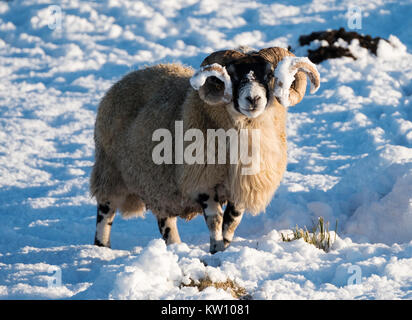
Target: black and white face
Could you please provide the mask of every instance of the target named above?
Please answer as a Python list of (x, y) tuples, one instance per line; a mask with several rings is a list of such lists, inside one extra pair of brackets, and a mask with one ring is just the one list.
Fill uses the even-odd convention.
[(273, 69), (271, 64), (265, 60), (259, 57), (247, 57), (227, 66), (227, 70), (232, 82), (233, 98), (233, 107), (236, 111), (250, 118), (255, 118), (262, 114), (267, 106), (273, 98)]

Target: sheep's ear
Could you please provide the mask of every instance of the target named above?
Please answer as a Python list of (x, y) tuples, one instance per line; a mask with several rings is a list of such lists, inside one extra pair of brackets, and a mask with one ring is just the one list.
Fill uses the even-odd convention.
[(196, 71), (190, 80), (191, 85), (194, 89), (198, 91), (200, 98), (208, 104), (215, 105), (225, 103), (229, 103), (232, 99), (232, 86), (230, 77), (227, 72), (226, 68), (216, 63), (203, 67)]

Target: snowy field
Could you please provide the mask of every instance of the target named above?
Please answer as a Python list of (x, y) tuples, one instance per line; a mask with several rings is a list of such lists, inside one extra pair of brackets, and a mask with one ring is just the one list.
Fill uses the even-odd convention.
[[(252, 299), (412, 299), (412, 18), (412, 0), (304, 1), (182, 0), (138, 1), (115, 0), (83, 1), (14, 0), (0, 3), (0, 299), (234, 299), (229, 292), (211, 287), (199, 292), (196, 287), (181, 286), (207, 277), (214, 281), (234, 280)], [(286, 176), (266, 212), (256, 217), (246, 216), (237, 231), (234, 242), (225, 252), (209, 255), (209, 235), (204, 219), (200, 216), (189, 222), (178, 220), (182, 244), (166, 247), (160, 237), (155, 219), (149, 212), (144, 219), (123, 220), (118, 216), (113, 224), (112, 249), (93, 247), (96, 218), (95, 204), (88, 191), (88, 181), (94, 156), (93, 129), (97, 105), (104, 92), (127, 72), (161, 62), (178, 62), (197, 68), (205, 56), (212, 51), (244, 45), (260, 48), (271, 46), (293, 47), (298, 55), (305, 55), (307, 47), (298, 48), (298, 36), (328, 29), (347, 28), (352, 5), (361, 10), (362, 26), (357, 32), (391, 40), (390, 44), (381, 42), (376, 57), (353, 41), (349, 46), (357, 59), (345, 58), (324, 61), (318, 66), (321, 76), (321, 88), (315, 95), (307, 95), (302, 103), (289, 109), (288, 128), (289, 161)], [(333, 230), (337, 218), (339, 225), (338, 236), (330, 252), (326, 253), (303, 241), (281, 242), (281, 233), (298, 226), (310, 226), (320, 215), (330, 222)], [(59, 5), (53, 12), (51, 5)]]

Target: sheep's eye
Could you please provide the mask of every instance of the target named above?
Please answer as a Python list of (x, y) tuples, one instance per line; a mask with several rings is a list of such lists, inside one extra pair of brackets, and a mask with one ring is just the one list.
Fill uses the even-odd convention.
[(274, 77), (273, 72), (269, 72), (271, 73), (266, 74), (265, 78), (266, 80), (270, 80)]
[(239, 78), (238, 77), (235, 73), (231, 74), (230, 73), (230, 77), (234, 80), (232, 81), (238, 81)]

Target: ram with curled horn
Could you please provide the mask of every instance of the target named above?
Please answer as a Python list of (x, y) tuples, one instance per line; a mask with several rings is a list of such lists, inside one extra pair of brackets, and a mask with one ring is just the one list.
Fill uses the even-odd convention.
[[(306, 76), (309, 77), (311, 84), (311, 93), (315, 93), (320, 85), (320, 77), (315, 65), (307, 57), (296, 57), (286, 49), (275, 47), (260, 50), (259, 52), (253, 50), (249, 55), (240, 51), (230, 50), (219, 51), (213, 53), (203, 60), (201, 67), (191, 80), (193, 86), (199, 93), (203, 100), (207, 99), (204, 94), (208, 88), (213, 88), (213, 81), (208, 78), (216, 78), (223, 83), (226, 92), (222, 96), (223, 102), (227, 101), (228, 96), (226, 93), (232, 90), (232, 84), (226, 68), (229, 66), (233, 72), (236, 65), (243, 65), (246, 70), (250, 64), (252, 68), (259, 64), (265, 67), (265, 72), (269, 73), (265, 80), (269, 86), (272, 75), (275, 80), (270, 88), (272, 92), (282, 105), (286, 107), (295, 105), (303, 99), (306, 89)], [(218, 92), (213, 91), (211, 98), (213, 97), (212, 101), (208, 101), (208, 103), (217, 103)], [(205, 88), (200, 87), (206, 83)]]
[[(204, 59), (197, 71), (175, 64), (158, 65), (133, 72), (125, 76), (108, 91), (100, 103), (95, 126), (95, 163), (91, 177), (91, 192), (97, 200), (97, 221), (95, 237), (95, 245), (110, 246), (110, 230), (117, 209), (126, 217), (143, 215), (149, 209), (157, 218), (160, 233), (167, 244), (180, 242), (177, 226), (177, 216), (189, 220), (198, 214), (203, 214), (210, 233), (210, 252), (223, 251), (230, 243), (245, 211), (254, 215), (265, 210), (280, 183), (286, 168), (286, 107), (299, 103), (304, 96), (308, 77), (314, 92), (319, 88), (320, 79), (316, 67), (306, 58), (300, 58), (281, 48), (269, 48), (260, 50), (227, 50), (214, 52)], [(246, 162), (242, 159), (242, 144), (245, 140), (246, 150), (243, 154), (253, 154)], [(259, 139), (255, 142), (253, 136), (257, 131)], [(219, 145), (229, 140), (230, 144)], [(173, 149), (169, 148), (171, 143), (175, 144)], [(252, 166), (258, 170), (247, 170)]]

